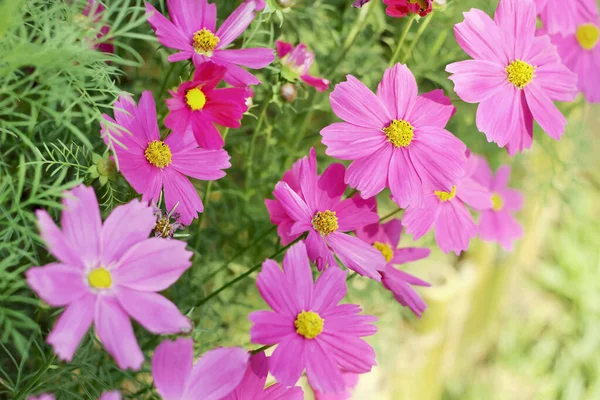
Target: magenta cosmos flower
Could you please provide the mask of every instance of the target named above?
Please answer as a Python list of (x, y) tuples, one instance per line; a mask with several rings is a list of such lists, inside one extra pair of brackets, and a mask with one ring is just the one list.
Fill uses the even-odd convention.
[(400, 240), (402, 229), (402, 225), (400, 219), (395, 219), (383, 224), (378, 223), (359, 228), (356, 232), (357, 236), (381, 252), (387, 262), (384, 273), (382, 271), (382, 283), (386, 289), (391, 291), (398, 302), (402, 305), (411, 309), (419, 318), (428, 306), (410, 285), (430, 287), (430, 284), (394, 267), (394, 265), (419, 260), (428, 257), (431, 249), (414, 247), (404, 248), (397, 248)]
[(346, 293), (346, 272), (338, 268), (327, 268), (314, 284), (305, 244), (300, 242), (290, 248), (283, 259), (283, 272), (274, 260), (266, 260), (257, 278), (257, 285), (261, 296), (274, 311), (257, 311), (250, 314), (249, 318), (253, 325), (250, 332), (252, 343), (277, 346), (270, 359), (270, 373), (281, 383), (287, 386), (294, 386), (304, 370), (312, 386), (322, 392), (339, 392), (344, 390), (345, 386), (341, 370), (356, 373), (369, 372), (376, 363), (374, 350), (360, 337), (373, 335), (376, 331), (376, 327), (370, 323), (377, 321), (374, 316), (360, 315), (361, 310), (359, 306), (351, 304), (337, 305)]
[(60, 359), (70, 362), (83, 336), (94, 322), (96, 333), (106, 349), (113, 357), (121, 369), (139, 369), (144, 361), (144, 357), (135, 338), (130, 317), (155, 334), (180, 333), (191, 329), (191, 322), (180, 313), (176, 306), (157, 292), (167, 289), (190, 267), (192, 253), (185, 250), (186, 243), (178, 240), (164, 240), (157, 238), (148, 238), (156, 223), (152, 208), (136, 200), (115, 208), (103, 224), (101, 218), (96, 196), (92, 188), (81, 185), (65, 193), (63, 198), (62, 229), (57, 227), (47, 212), (38, 209), (37, 216), (42, 238), (46, 243), (50, 252), (59, 261), (42, 267), (32, 267), (26, 273), (28, 284), (44, 301), (52, 306), (65, 308), (47, 339)]
[(234, 49), (226, 49), (237, 37), (241, 35), (254, 18), (257, 7), (257, 1), (249, 1), (241, 4), (225, 21), (216, 31), (216, 22), (217, 6), (205, 0), (167, 0), (168, 9), (171, 21), (158, 12), (152, 5), (146, 2), (146, 11), (149, 16), (148, 21), (154, 30), (160, 43), (167, 47), (180, 51), (168, 57), (170, 62), (176, 62), (191, 58), (196, 68), (208, 60), (227, 68), (227, 72), (224, 78), (226, 82), (234, 86), (243, 86), (261, 83), (258, 79), (240, 66), (256, 69), (262, 68), (274, 61), (274, 55), (272, 49), (266, 48)]
[[(592, 18), (586, 18), (580, 17), (577, 21), (577, 28), (575, 32), (570, 34), (558, 34), (550, 36), (551, 41), (557, 48), (563, 63), (573, 72), (578, 75), (578, 90), (584, 94), (585, 99), (589, 102), (600, 102), (600, 47), (599, 43), (600, 35), (600, 19), (597, 15)], [(546, 30), (541, 30), (542, 35)]]
[(513, 251), (513, 242), (521, 238), (524, 232), (521, 226), (513, 214), (521, 209), (523, 204), (523, 196), (517, 191), (508, 187), (511, 170), (510, 166), (506, 165), (500, 167), (494, 176), (485, 158), (479, 156), (475, 156), (476, 166), (472, 178), (491, 192), (492, 208), (482, 211), (479, 220), (479, 234), (481, 238), (486, 241), (496, 241), (507, 251)]
[(452, 73), (450, 79), (455, 83), (455, 90), (461, 99), (469, 103), (480, 103), (477, 111), (476, 122), (478, 129), (486, 135), (488, 141), (497, 143), (499, 147), (506, 147), (511, 156), (531, 146), (533, 137), (533, 124), (534, 118), (550, 137), (559, 140), (564, 132), (567, 121), (552, 101), (571, 101), (575, 98), (577, 77), (562, 64), (556, 50), (547, 36), (535, 36), (536, 21), (535, 6), (531, 0), (501, 0), (493, 20), (481, 10), (473, 9), (465, 14), (465, 21), (455, 26), (455, 32), (459, 45), (474, 59), (451, 64), (446, 67), (446, 71)]
[[(121, 400), (121, 395), (119, 391), (107, 391), (109, 392), (104, 392), (99, 398), (98, 400)], [(27, 397), (27, 400), (55, 400), (55, 396), (52, 394), (42, 394), (38, 396), (31, 396)]]
[(182, 133), (169, 135), (163, 142), (161, 138), (157, 122), (155, 102), (150, 91), (144, 91), (138, 107), (130, 96), (122, 95), (115, 104), (114, 111), (116, 121), (107, 115), (103, 116), (106, 121), (102, 126), (102, 135), (109, 148), (113, 149), (117, 156), (120, 171), (135, 190), (141, 194), (144, 201), (158, 201), (163, 189), (166, 208), (172, 211), (175, 207), (182, 224), (189, 225), (199, 212), (203, 211), (203, 204), (196, 190), (188, 177), (203, 180), (217, 180), (226, 175), (222, 170), (230, 167), (229, 156), (225, 150), (209, 150), (198, 148), (194, 138), (189, 139)]
[(579, 21), (582, 17), (585, 20), (596, 20), (598, 16), (598, 6), (595, 0), (534, 0), (537, 8), (537, 12), (544, 23), (544, 27), (548, 34), (556, 34), (569, 35), (575, 33), (578, 27)]
[(77, 24), (92, 31), (97, 32), (94, 38), (86, 38), (86, 42), (90, 42), (92, 48), (103, 52), (114, 53), (114, 46), (112, 38), (107, 41), (102, 41), (103, 38), (109, 35), (110, 31), (110, 27), (104, 24), (98, 31), (97, 25), (101, 23), (103, 14), (105, 9), (103, 5), (99, 1), (93, 0), (88, 0), (81, 14), (76, 14), (74, 18)]
[(316, 77), (309, 75), (309, 71), (315, 59), (314, 53), (308, 50), (307, 46), (301, 43), (295, 47), (289, 43), (277, 40), (276, 45), (277, 53), (282, 65), (282, 74), (285, 79), (293, 82), (299, 79), (308, 85), (314, 87), (317, 91), (322, 92), (328, 89), (330, 82), (326, 79)]
[(341, 200), (346, 188), (343, 178), (345, 169), (341, 164), (331, 164), (321, 176), (317, 175), (316, 153), (313, 147), (308, 156), (295, 163), (291, 170), (285, 173), (282, 181), (277, 184), (273, 193), (276, 200), (265, 200), (272, 222), (277, 225), (282, 244), (288, 244), (307, 231), (306, 244), (311, 261), (316, 262), (319, 270), (332, 266), (337, 266), (334, 255), (338, 257), (344, 265), (362, 275), (379, 281), (381, 278), (379, 272), (385, 268), (385, 261), (379, 252), (360, 239), (345, 233), (379, 220), (377, 214), (366, 207), (360, 207), (354, 199)]
[(292, 387), (288, 388), (280, 383), (272, 384), (265, 388), (266, 381), (269, 371), (268, 359), (263, 351), (251, 356), (244, 376), (241, 382), (233, 392), (221, 400), (304, 400), (303, 390), (299, 387)]
[[(404, 17), (409, 14), (418, 14), (421, 16), (425, 16), (432, 11), (433, 0), (383, 0), (383, 3), (387, 5), (386, 12), (387, 15), (398, 18)], [(353, 3), (353, 7), (360, 8), (372, 0), (358, 0)]]
[(444, 128), (455, 109), (440, 89), (418, 96), (415, 78), (405, 65), (396, 64), (393, 68), (387, 69), (375, 95), (363, 84), (351, 75), (347, 75), (347, 81), (337, 85), (330, 98), (334, 113), (346, 122), (332, 124), (321, 131), (328, 155), (345, 160), (354, 160), (346, 172), (346, 183), (361, 191), (362, 198), (371, 198), (388, 186), (400, 207), (421, 206), (424, 185), (432, 185), (449, 191), (463, 173), (466, 147), (463, 143)]
[(488, 189), (476, 182), (472, 177), (475, 170), (476, 160), (471, 156), (466, 163), (465, 175), (450, 191), (436, 190), (432, 188), (426, 190), (424, 197), (424, 208), (418, 208), (412, 207), (407, 209), (401, 224), (406, 227), (406, 232), (413, 235), (415, 240), (419, 239), (433, 227), (437, 244), (444, 253), (454, 251), (456, 255), (468, 249), (470, 239), (475, 237), (478, 232), (472, 216), (466, 206), (468, 205), (476, 210), (484, 210), (492, 208), (492, 196)]
[(222, 80), (226, 73), (226, 68), (207, 61), (201, 65), (195, 70), (192, 81), (183, 82), (176, 91), (169, 91), (172, 98), (165, 100), (170, 111), (165, 120), (165, 125), (177, 133), (185, 134), (191, 130), (198, 144), (202, 147), (208, 149), (221, 149), (224, 145), (224, 141), (214, 124), (218, 124), (230, 128), (240, 128), (242, 116), (247, 111), (246, 98), (250, 95), (245, 88), (231, 88), (215, 89), (218, 83)]
[(360, 375), (346, 372), (342, 372), (345, 387), (343, 391), (335, 393), (322, 393), (314, 388), (315, 400), (348, 400), (352, 398), (352, 394), (358, 383)]
[(194, 364), (194, 357), (193, 340), (180, 338), (174, 341), (165, 340), (157, 347), (152, 359), (152, 375), (156, 389), (164, 400), (221, 400), (225, 398), (240, 384), (247, 368), (249, 356), (243, 348), (217, 348), (206, 353)]

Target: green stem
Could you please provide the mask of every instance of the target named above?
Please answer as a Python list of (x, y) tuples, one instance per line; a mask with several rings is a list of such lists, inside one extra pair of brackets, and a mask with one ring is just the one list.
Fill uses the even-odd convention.
[(403, 210), (400, 208), (399, 208), (394, 211), (388, 214), (383, 217), (381, 217), (379, 221), (381, 222), (393, 216)]
[[(211, 299), (219, 294), (223, 291), (239, 282), (250, 275), (257, 270), (262, 266), (262, 262), (260, 262), (232, 280), (228, 282), (202, 299), (196, 307), (200, 307)], [(278, 250), (267, 258), (271, 259), (286, 251), (286, 250), (299, 241), (305, 238), (306, 234), (303, 234), (292, 242), (286, 246)]]
[(272, 345), (266, 345), (259, 348), (255, 350), (252, 350), (251, 352), (253, 355), (264, 351), (274, 346), (274, 344), (270, 344)]
[(159, 92), (158, 99), (162, 99), (165, 93), (168, 82), (168, 81), (176, 66), (176, 63), (171, 63), (171, 65), (163, 81), (161, 88)]
[(203, 200), (204, 211), (201, 213), (198, 219), (198, 224), (197, 235), (195, 244), (195, 248), (198, 248), (200, 244), (201, 238), (202, 223), (204, 215), (207, 211), (207, 207), (210, 194), (213, 181), (208, 181), (205, 194)]
[(426, 17), (424, 21), (420, 24), (419, 28), (415, 37), (412, 41), (410, 46), (408, 50), (405, 54), (402, 60), (402, 63), (405, 64), (410, 58), (415, 47), (423, 33), (426, 29), (433, 17), (434, 13), (431, 13), (430, 15)]
[(396, 62), (398, 58), (400, 52), (402, 48), (412, 25), (416, 18), (416, 14), (412, 14), (407, 21), (396, 48), (392, 57), (389, 63), (388, 68), (393, 66)]
[(266, 113), (269, 103), (266, 99), (261, 108), (256, 128), (250, 144), (249, 155), (246, 161), (246, 168), (248, 172), (246, 183), (247, 187), (253, 176), (253, 164), (255, 144), (257, 139), (260, 134), (260, 130), (263, 124), (266, 117)]

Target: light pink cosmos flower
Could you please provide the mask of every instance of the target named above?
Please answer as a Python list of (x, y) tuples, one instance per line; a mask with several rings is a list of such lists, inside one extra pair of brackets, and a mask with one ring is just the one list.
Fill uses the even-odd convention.
[(545, 30), (552, 35), (556, 34), (569, 35), (575, 33), (577, 29), (579, 19), (582, 18), (586, 20), (596, 20), (598, 17), (598, 6), (596, 0), (534, 0), (537, 8), (537, 13), (543, 21)]
[(307, 231), (306, 244), (311, 261), (316, 262), (319, 270), (332, 266), (337, 266), (334, 255), (338, 257), (345, 266), (364, 276), (380, 281), (381, 277), (379, 273), (385, 266), (385, 261), (379, 251), (358, 238), (345, 233), (356, 229), (364, 225), (376, 222), (379, 218), (376, 213), (365, 207), (360, 207), (354, 199), (341, 200), (346, 188), (343, 178), (345, 169), (341, 164), (331, 164), (321, 176), (317, 175), (316, 151), (312, 148), (309, 157), (305, 157), (294, 164), (293, 168), (285, 173), (282, 181), (277, 184), (273, 193), (276, 200), (264, 200), (270, 214), (272, 223), (276, 224), (283, 244), (288, 244)]
[(282, 385), (294, 386), (304, 370), (312, 386), (320, 392), (342, 392), (345, 386), (341, 370), (356, 373), (369, 372), (375, 363), (375, 352), (361, 337), (373, 335), (376, 331), (376, 327), (370, 323), (377, 321), (375, 317), (367, 315), (359, 315), (361, 308), (353, 304), (337, 305), (346, 293), (346, 272), (338, 268), (327, 268), (314, 283), (305, 244), (300, 241), (288, 250), (283, 261), (284, 272), (274, 260), (266, 260), (257, 278), (257, 285), (262, 297), (274, 311), (257, 311), (250, 314), (249, 319), (253, 324), (250, 333), (252, 343), (277, 346), (270, 359), (270, 372)]
[(130, 317), (155, 334), (180, 333), (191, 329), (191, 322), (182, 315), (175, 305), (157, 292), (167, 289), (191, 266), (191, 252), (185, 250), (186, 242), (148, 237), (156, 221), (151, 207), (136, 200), (115, 208), (103, 224), (96, 196), (92, 188), (81, 185), (65, 193), (63, 198), (62, 229), (58, 228), (46, 211), (38, 210), (37, 216), (42, 238), (46, 243), (49, 251), (59, 261), (40, 267), (33, 267), (26, 271), (27, 282), (42, 300), (54, 307), (66, 307), (46, 340), (61, 360), (71, 361), (80, 342), (93, 323), (96, 333), (106, 349), (113, 357), (120, 368), (138, 370), (145, 360), (133, 332)]
[(317, 400), (348, 400), (352, 398), (352, 394), (358, 383), (359, 379), (359, 375), (354, 373), (342, 372), (345, 387), (343, 391), (335, 393), (322, 393), (317, 390), (314, 390), (315, 398)]
[(247, 368), (249, 356), (243, 348), (217, 348), (206, 353), (194, 364), (194, 356), (193, 341), (188, 338), (179, 338), (174, 341), (164, 340), (156, 349), (152, 359), (152, 375), (157, 391), (164, 400), (186, 400), (190, 399), (207, 400), (221, 400), (225, 398), (239, 385), (243, 378)]
[(463, 173), (466, 147), (463, 143), (444, 128), (455, 110), (441, 89), (418, 96), (416, 80), (406, 65), (396, 64), (393, 68), (387, 69), (375, 95), (363, 84), (354, 77), (348, 74), (346, 82), (338, 84), (330, 96), (331, 105), (335, 114), (346, 122), (334, 123), (321, 131), (328, 155), (345, 160), (354, 160), (346, 172), (346, 183), (361, 191), (362, 198), (371, 198), (388, 186), (400, 207), (418, 207), (422, 204), (424, 186), (435, 186), (449, 191)]
[(234, 391), (230, 394), (221, 400), (304, 400), (303, 390), (299, 387), (292, 387), (288, 388), (280, 383), (271, 384), (268, 388), (265, 388), (266, 381), (269, 371), (268, 360), (263, 351), (251, 356), (243, 379)]
[(249, 1), (241, 4), (225, 21), (216, 31), (217, 8), (215, 4), (211, 4), (206, 0), (167, 0), (171, 21), (161, 14), (150, 4), (146, 2), (146, 11), (148, 15), (148, 21), (154, 30), (160, 43), (167, 47), (176, 49), (180, 51), (168, 57), (170, 62), (184, 61), (191, 58), (196, 68), (206, 61), (211, 61), (228, 69), (224, 78), (227, 83), (239, 87), (261, 83), (256, 77), (240, 66), (256, 69), (261, 69), (273, 62), (275, 56), (270, 48), (226, 49), (234, 40), (241, 35), (254, 18), (257, 7), (257, 1)]
[(402, 225), (400, 219), (394, 219), (384, 224), (377, 223), (365, 226), (356, 230), (357, 236), (381, 252), (387, 262), (384, 273), (382, 271), (382, 283), (386, 289), (391, 291), (398, 302), (402, 305), (411, 309), (416, 316), (421, 317), (427, 306), (416, 291), (410, 285), (430, 287), (430, 284), (394, 267), (395, 265), (418, 260), (428, 257), (431, 251), (427, 248), (410, 247), (408, 248), (397, 248), (400, 240), (402, 229)]
[[(98, 400), (121, 400), (121, 393), (118, 391), (110, 391), (102, 393)], [(47, 394), (42, 394), (38, 396), (31, 396), (27, 397), (27, 400), (55, 400), (55, 396), (53, 394), (49, 394), (45, 393)]]
[[(82, 13), (75, 16), (75, 21), (83, 26), (90, 26), (87, 24), (92, 24), (96, 25), (102, 22), (102, 15), (105, 9), (103, 5), (99, 1), (93, 0), (88, 0), (86, 5)], [(86, 40), (92, 43), (92, 47), (103, 52), (114, 53), (114, 46), (112, 38), (111, 40), (100, 42), (102, 38), (108, 36), (110, 32), (110, 26), (104, 25), (98, 30), (92, 26), (90, 28), (98, 32), (93, 39), (87, 37)]]
[[(199, 212), (203, 211), (203, 204), (196, 190), (188, 177), (203, 180), (217, 180), (226, 175), (222, 170), (230, 167), (229, 156), (225, 150), (209, 150), (198, 148), (193, 137), (188, 137), (182, 133), (169, 135), (163, 142), (158, 128), (155, 102), (150, 91), (146, 91), (142, 94), (138, 107), (130, 96), (122, 95), (115, 104), (114, 111), (116, 121), (107, 115), (102, 115), (108, 123), (102, 124), (102, 135), (109, 148), (113, 149), (117, 156), (120, 170), (125, 178), (137, 192), (141, 194), (144, 201), (158, 200), (163, 189), (166, 208), (172, 211), (176, 206), (176, 212), (180, 214), (180, 222), (188, 226)], [(121, 143), (114, 143), (117, 139)]]
[(506, 147), (511, 156), (531, 147), (533, 136), (533, 124), (534, 118), (550, 137), (559, 140), (564, 132), (567, 121), (552, 101), (571, 101), (575, 98), (577, 77), (562, 64), (555, 48), (547, 36), (535, 36), (536, 23), (535, 4), (530, 0), (501, 0), (493, 20), (481, 10), (472, 9), (465, 14), (465, 21), (454, 26), (458, 43), (474, 60), (461, 61), (447, 66), (446, 71), (452, 73), (450, 79), (455, 83), (455, 90), (461, 99), (469, 103), (480, 103), (477, 111), (476, 122), (478, 129), (486, 135), (488, 141), (497, 143), (499, 147)]
[(523, 205), (523, 197), (521, 193), (508, 187), (511, 170), (510, 166), (506, 165), (500, 167), (494, 176), (485, 158), (478, 156), (471, 156), (475, 158), (476, 166), (472, 178), (490, 191), (492, 198), (492, 208), (482, 211), (479, 220), (479, 234), (481, 238), (486, 241), (496, 241), (507, 251), (513, 251), (513, 241), (520, 239), (523, 235), (523, 229), (513, 214), (521, 209)]
[[(575, 33), (567, 34), (558, 34), (550, 36), (551, 41), (557, 48), (562, 61), (568, 68), (578, 76), (578, 90), (584, 94), (585, 99), (589, 102), (600, 102), (600, 47), (599, 43), (600, 35), (600, 19), (597, 15), (592, 18), (585, 18), (581, 17), (577, 19), (577, 28)], [(546, 29), (543, 29), (538, 32), (543, 35)]]
[(299, 79), (308, 85), (314, 87), (317, 91), (322, 92), (328, 89), (330, 81), (326, 79), (316, 77), (309, 75), (309, 71), (315, 59), (314, 53), (308, 50), (307, 46), (301, 43), (295, 47), (291, 44), (277, 39), (276, 44), (277, 54), (281, 61), (283, 67), (282, 74), (286, 79), (293, 82)]
[(427, 190), (424, 196), (424, 208), (408, 208), (402, 220), (402, 225), (406, 227), (406, 233), (413, 234), (414, 240), (418, 240), (433, 227), (437, 244), (444, 253), (454, 251), (456, 255), (468, 249), (470, 239), (475, 237), (478, 231), (471, 214), (465, 205), (468, 205), (476, 210), (484, 210), (492, 208), (492, 196), (488, 189), (476, 182), (472, 177), (475, 170), (476, 160), (470, 155), (465, 167), (465, 175), (450, 191), (438, 190), (431, 188)]
[(177, 133), (187, 134), (191, 131), (200, 147), (208, 149), (221, 149), (224, 145), (224, 141), (214, 124), (218, 124), (230, 128), (239, 128), (241, 125), (240, 121), (247, 110), (246, 99), (249, 95), (248, 90), (241, 88), (229, 88), (215, 89), (218, 83), (222, 80), (226, 73), (226, 68), (207, 61), (200, 65), (194, 72), (193, 79), (182, 83), (176, 91), (169, 90), (172, 98), (165, 100), (170, 111), (165, 120), (165, 125)]

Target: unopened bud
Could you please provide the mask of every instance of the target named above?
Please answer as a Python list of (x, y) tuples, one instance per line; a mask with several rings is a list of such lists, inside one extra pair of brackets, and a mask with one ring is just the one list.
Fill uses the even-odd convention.
[(281, 95), (285, 102), (290, 103), (294, 102), (297, 96), (297, 90), (294, 84), (288, 82), (288, 83), (283, 84), (281, 87)]

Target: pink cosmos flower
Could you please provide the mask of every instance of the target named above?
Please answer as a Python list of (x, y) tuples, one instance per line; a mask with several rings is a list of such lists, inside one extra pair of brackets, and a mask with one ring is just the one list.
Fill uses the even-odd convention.
[[(110, 391), (102, 393), (98, 400), (121, 400), (121, 395), (119, 391)], [(27, 397), (27, 400), (55, 400), (55, 396), (53, 394), (49, 394), (45, 393), (47, 394), (42, 394), (38, 396), (31, 396)]]
[(315, 398), (317, 400), (348, 400), (352, 398), (352, 394), (358, 383), (359, 379), (359, 375), (351, 373), (344, 372), (342, 373), (345, 387), (343, 391), (335, 393), (322, 393), (317, 390), (314, 390)]
[(178, 333), (192, 329), (190, 321), (182, 315), (175, 305), (157, 292), (167, 289), (191, 266), (191, 252), (185, 250), (186, 242), (148, 237), (156, 221), (151, 207), (136, 200), (115, 208), (103, 224), (101, 218), (96, 196), (92, 188), (81, 185), (65, 193), (63, 198), (62, 229), (58, 228), (46, 211), (38, 210), (37, 215), (42, 239), (46, 242), (49, 251), (59, 261), (40, 267), (33, 267), (26, 271), (27, 282), (42, 300), (54, 307), (66, 307), (46, 340), (61, 360), (70, 361), (84, 335), (94, 322), (96, 333), (106, 349), (113, 357), (121, 369), (139, 369), (145, 359), (136, 340), (129, 317), (133, 318), (145, 328), (155, 334)]
[(246, 99), (249, 94), (245, 88), (231, 88), (215, 89), (218, 83), (222, 80), (226, 73), (226, 68), (207, 61), (201, 65), (195, 70), (192, 81), (183, 82), (176, 91), (169, 90), (172, 98), (165, 100), (170, 111), (165, 120), (165, 125), (177, 133), (186, 134), (190, 129), (200, 147), (208, 149), (221, 149), (224, 145), (224, 141), (214, 124), (232, 128), (239, 128), (241, 125), (240, 121), (247, 110)]
[(387, 15), (398, 18), (404, 17), (409, 14), (417, 14), (423, 17), (427, 15), (432, 11), (433, 0), (382, 0), (387, 5), (386, 12)]
[(523, 204), (523, 197), (521, 193), (508, 187), (511, 170), (510, 166), (506, 165), (500, 167), (494, 176), (485, 158), (478, 156), (472, 156), (475, 158), (476, 166), (472, 176), (473, 180), (488, 189), (491, 194), (492, 208), (482, 211), (479, 221), (479, 234), (481, 238), (486, 241), (496, 241), (507, 251), (513, 251), (513, 242), (521, 238), (524, 232), (521, 226), (513, 214), (521, 209)]
[(319, 78), (309, 75), (309, 71), (314, 61), (315, 57), (314, 53), (308, 50), (306, 45), (301, 43), (295, 47), (289, 43), (277, 40), (276, 43), (277, 54), (281, 61), (283, 67), (282, 74), (286, 79), (293, 82), (299, 79), (310, 86), (314, 87), (317, 91), (322, 92), (328, 89), (330, 83), (328, 79)]
[(337, 305), (346, 293), (346, 272), (338, 268), (327, 268), (314, 284), (305, 244), (300, 241), (288, 250), (283, 261), (283, 272), (274, 260), (266, 260), (257, 278), (257, 285), (262, 297), (274, 311), (257, 311), (250, 314), (249, 319), (253, 324), (250, 333), (252, 343), (277, 345), (270, 360), (270, 371), (277, 381), (287, 386), (293, 386), (305, 370), (311, 385), (320, 392), (339, 392), (344, 390), (345, 386), (341, 370), (356, 373), (366, 373), (376, 364), (374, 351), (361, 337), (373, 335), (376, 331), (376, 327), (370, 323), (377, 321), (375, 317), (367, 315), (359, 315), (361, 310), (359, 306), (352, 304)]
[(474, 59), (451, 64), (446, 67), (446, 71), (452, 73), (450, 79), (455, 83), (455, 90), (461, 99), (469, 103), (479, 103), (476, 120), (478, 129), (486, 134), (488, 141), (497, 143), (499, 147), (507, 147), (510, 156), (531, 147), (533, 136), (533, 120), (535, 119), (545, 132), (558, 141), (564, 132), (567, 121), (552, 101), (571, 101), (575, 98), (577, 77), (562, 64), (555, 48), (547, 36), (535, 36), (536, 21), (535, 6), (531, 0), (501, 0), (493, 20), (481, 10), (472, 9), (465, 14), (465, 21), (455, 26), (455, 32), (459, 45)]
[(288, 244), (307, 231), (306, 244), (311, 261), (316, 262), (319, 270), (332, 266), (337, 266), (334, 255), (338, 257), (345, 266), (364, 276), (380, 281), (381, 277), (379, 273), (385, 266), (385, 261), (379, 251), (358, 238), (345, 233), (379, 220), (376, 213), (365, 207), (360, 207), (354, 199), (341, 200), (346, 188), (343, 179), (345, 169), (342, 164), (331, 164), (321, 176), (317, 175), (316, 153), (313, 147), (309, 157), (305, 157), (294, 164), (291, 170), (285, 173), (282, 181), (277, 184), (273, 193), (276, 200), (264, 200), (271, 217), (271, 222), (277, 225), (282, 244)]
[(274, 56), (272, 49), (266, 48), (234, 49), (226, 49), (236, 38), (240, 36), (255, 17), (257, 1), (249, 1), (241, 4), (225, 21), (216, 31), (216, 21), (217, 7), (206, 0), (167, 0), (171, 21), (161, 14), (150, 4), (146, 2), (146, 11), (148, 15), (148, 21), (154, 30), (160, 43), (167, 47), (176, 49), (180, 51), (168, 57), (170, 62), (182, 61), (191, 58), (196, 68), (206, 61), (211, 61), (228, 69), (224, 78), (227, 83), (239, 87), (261, 83), (256, 77), (240, 66), (256, 69), (261, 69), (273, 62)]
[(346, 122), (334, 123), (321, 131), (328, 155), (345, 160), (354, 160), (346, 172), (346, 183), (360, 191), (363, 198), (373, 197), (386, 187), (390, 188), (394, 198), (403, 209), (409, 206), (419, 207), (422, 202), (424, 185), (431, 185), (449, 191), (463, 173), (466, 147), (463, 143), (444, 128), (455, 109), (440, 89), (418, 96), (415, 78), (406, 65), (396, 64), (393, 68), (387, 69), (375, 95), (363, 84), (354, 77), (348, 74), (346, 82), (338, 84), (330, 96), (331, 105), (335, 114)]
[(194, 356), (193, 341), (187, 338), (179, 338), (174, 341), (164, 340), (156, 349), (152, 359), (152, 375), (157, 391), (164, 400), (185, 400), (189, 399), (218, 400), (224, 399), (239, 385), (243, 378), (247, 368), (249, 356), (247, 352), (241, 348), (217, 348), (206, 353), (194, 364), (193, 360)]
[(552, 35), (557, 34), (568, 35), (576, 33), (578, 22), (581, 18), (594, 21), (598, 18), (598, 6), (595, 0), (534, 0), (537, 8), (537, 12), (543, 21), (545, 30)]
[(299, 387), (292, 387), (288, 388), (280, 383), (273, 384), (265, 388), (266, 381), (269, 371), (268, 360), (263, 351), (251, 356), (244, 376), (241, 382), (233, 392), (221, 400), (304, 400), (303, 390)]
[(144, 201), (158, 200), (163, 189), (166, 208), (173, 211), (174, 207), (180, 215), (180, 222), (188, 226), (199, 212), (203, 212), (203, 204), (196, 190), (188, 177), (203, 180), (217, 180), (226, 175), (223, 169), (230, 167), (229, 156), (225, 150), (209, 150), (198, 148), (194, 139), (182, 134), (172, 134), (162, 141), (157, 122), (155, 102), (150, 91), (146, 91), (142, 94), (138, 107), (130, 96), (122, 95), (115, 104), (114, 112), (116, 121), (107, 115), (103, 116), (106, 121), (102, 126), (102, 134), (106, 143), (117, 155), (120, 170), (125, 178), (137, 192), (141, 194)]
[[(89, 24), (96, 25), (102, 22), (102, 15), (105, 9), (103, 5), (99, 1), (93, 0), (88, 0), (86, 5), (81, 14), (75, 15), (75, 22), (83, 26), (86, 26), (95, 31), (98, 30)], [(101, 39), (109, 35), (110, 27), (105, 25), (100, 28), (94, 39), (86, 38), (86, 41), (93, 43), (92, 47), (103, 52), (114, 53), (114, 46), (112, 39), (100, 43)]]
[(419, 295), (410, 285), (430, 287), (430, 284), (394, 267), (395, 264), (401, 264), (422, 259), (428, 257), (431, 251), (427, 248), (419, 248), (415, 247), (405, 248), (397, 248), (400, 240), (402, 229), (402, 225), (400, 219), (394, 219), (384, 224), (377, 223), (365, 226), (356, 230), (357, 236), (381, 252), (387, 262), (384, 273), (382, 271), (382, 282), (385, 288), (391, 291), (398, 302), (404, 306), (410, 308), (419, 318), (428, 306), (426, 304)]
[(255, 10), (258, 11), (262, 11), (266, 6), (266, 0), (244, 0), (247, 2), (254, 2), (256, 7)]
[[(577, 27), (575, 33), (550, 35), (550, 39), (557, 48), (563, 63), (573, 72), (578, 75), (578, 91), (583, 92), (585, 99), (589, 102), (600, 102), (600, 47), (599, 43), (600, 35), (600, 19), (597, 15), (592, 18), (577, 18)], [(543, 34), (546, 30), (540, 30), (539, 33)]]
[(406, 227), (406, 232), (413, 235), (415, 240), (419, 239), (433, 227), (437, 244), (444, 253), (454, 251), (456, 255), (468, 249), (470, 239), (477, 235), (477, 228), (470, 213), (465, 204), (477, 210), (484, 210), (492, 208), (492, 196), (488, 189), (482, 186), (472, 178), (475, 169), (476, 161), (471, 155), (466, 164), (464, 177), (449, 191), (439, 190), (433, 188), (427, 189), (424, 198), (424, 208), (408, 208), (402, 220), (402, 225)]

